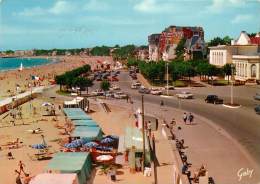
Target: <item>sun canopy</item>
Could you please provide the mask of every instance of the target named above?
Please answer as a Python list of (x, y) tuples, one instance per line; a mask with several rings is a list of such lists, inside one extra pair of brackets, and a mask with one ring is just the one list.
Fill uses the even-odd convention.
[(91, 160), (91, 156), (89, 153), (83, 152), (85, 153), (77, 152), (64, 152), (66, 153), (61, 152), (56, 154), (55, 154), (53, 158), (49, 163), (47, 167), (47, 171), (49, 172), (56, 173), (77, 173), (79, 184), (86, 184), (87, 179), (90, 177), (92, 164)]
[(102, 138), (102, 132), (100, 127), (90, 126), (76, 126), (75, 130), (73, 131), (71, 136), (74, 137), (87, 138), (91, 140), (101, 140)]
[[(119, 142), (119, 151), (123, 151), (127, 149), (131, 149), (134, 145), (136, 151), (138, 152), (142, 152), (143, 148), (143, 143), (142, 132), (138, 128), (132, 127), (126, 127), (125, 131), (125, 135), (120, 137)], [(146, 149), (147, 151), (149, 150), (147, 144), (148, 146), (148, 142), (146, 138), (145, 140)]]
[(57, 174), (43, 173), (41, 174), (36, 175), (38, 176), (33, 177), (31, 181), (30, 180), (30, 184), (79, 184), (77, 176), (77, 174)]
[(96, 127), (100, 126), (93, 120), (73, 120), (72, 122), (74, 126), (88, 126), (92, 127), (92, 126)]
[(92, 118), (85, 113), (81, 108), (64, 108), (63, 111), (66, 116), (71, 120), (91, 120)]

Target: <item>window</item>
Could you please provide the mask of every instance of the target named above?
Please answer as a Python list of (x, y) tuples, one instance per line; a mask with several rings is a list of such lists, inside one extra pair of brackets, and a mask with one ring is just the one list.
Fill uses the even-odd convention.
[(252, 65), (251, 66), (251, 77), (256, 77), (256, 65), (254, 64)]

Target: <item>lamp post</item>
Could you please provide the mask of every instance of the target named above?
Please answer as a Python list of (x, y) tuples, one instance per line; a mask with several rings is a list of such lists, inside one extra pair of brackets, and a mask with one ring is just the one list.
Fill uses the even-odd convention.
[(142, 95), (142, 131), (143, 145), (143, 149), (142, 162), (143, 160), (142, 168), (143, 174), (144, 172), (144, 171), (145, 165), (144, 167), (145, 163), (145, 132), (144, 128), (145, 130), (144, 121), (144, 95)]
[(231, 64), (231, 104), (232, 106), (234, 102), (233, 97), (233, 74), (234, 70), (233, 72), (234, 66), (235, 65)]
[(169, 78), (168, 67), (168, 63), (166, 60), (166, 72), (167, 76), (166, 74), (167, 86), (167, 96), (169, 96)]

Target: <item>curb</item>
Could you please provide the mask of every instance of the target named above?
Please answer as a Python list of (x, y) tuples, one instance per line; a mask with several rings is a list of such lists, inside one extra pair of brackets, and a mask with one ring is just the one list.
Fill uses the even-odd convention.
[(237, 109), (241, 107), (242, 107), (242, 105), (236, 106), (232, 106), (224, 104), (223, 105), (224, 107), (233, 109)]

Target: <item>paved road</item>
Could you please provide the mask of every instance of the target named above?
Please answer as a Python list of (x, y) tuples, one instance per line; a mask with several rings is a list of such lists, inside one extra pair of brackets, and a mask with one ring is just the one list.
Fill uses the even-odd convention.
[[(213, 92), (218, 95), (222, 95), (226, 100), (229, 93), (228, 87), (225, 88), (221, 87), (219, 88), (215, 87), (213, 88), (204, 88), (192, 89), (193, 93), (195, 94), (196, 98), (192, 100), (181, 100), (181, 103), (177, 98), (170, 99), (164, 98), (157, 96), (149, 95), (145, 95), (145, 101), (148, 101), (150, 103), (159, 104), (162, 99), (163, 99), (165, 105), (176, 108), (180, 108), (200, 115), (211, 120), (216, 124), (220, 126), (228, 132), (232, 136), (242, 145), (243, 145), (260, 167), (260, 116), (255, 114), (253, 108), (257, 102), (252, 99), (252, 95), (260, 88), (255, 89), (252, 87), (239, 87), (234, 90), (240, 90), (235, 93), (236, 96), (240, 95), (242, 96), (234, 99), (239, 103), (243, 105), (243, 107), (236, 109), (232, 109), (226, 108), (221, 105), (206, 104), (203, 100), (206, 94)], [(126, 92), (131, 95), (134, 100), (141, 100), (141, 96), (136, 90), (132, 90), (130, 87), (132, 81), (126, 72), (122, 72), (120, 75), (120, 80), (119, 84), (122, 90)], [(226, 97), (222, 94), (227, 94)]]

